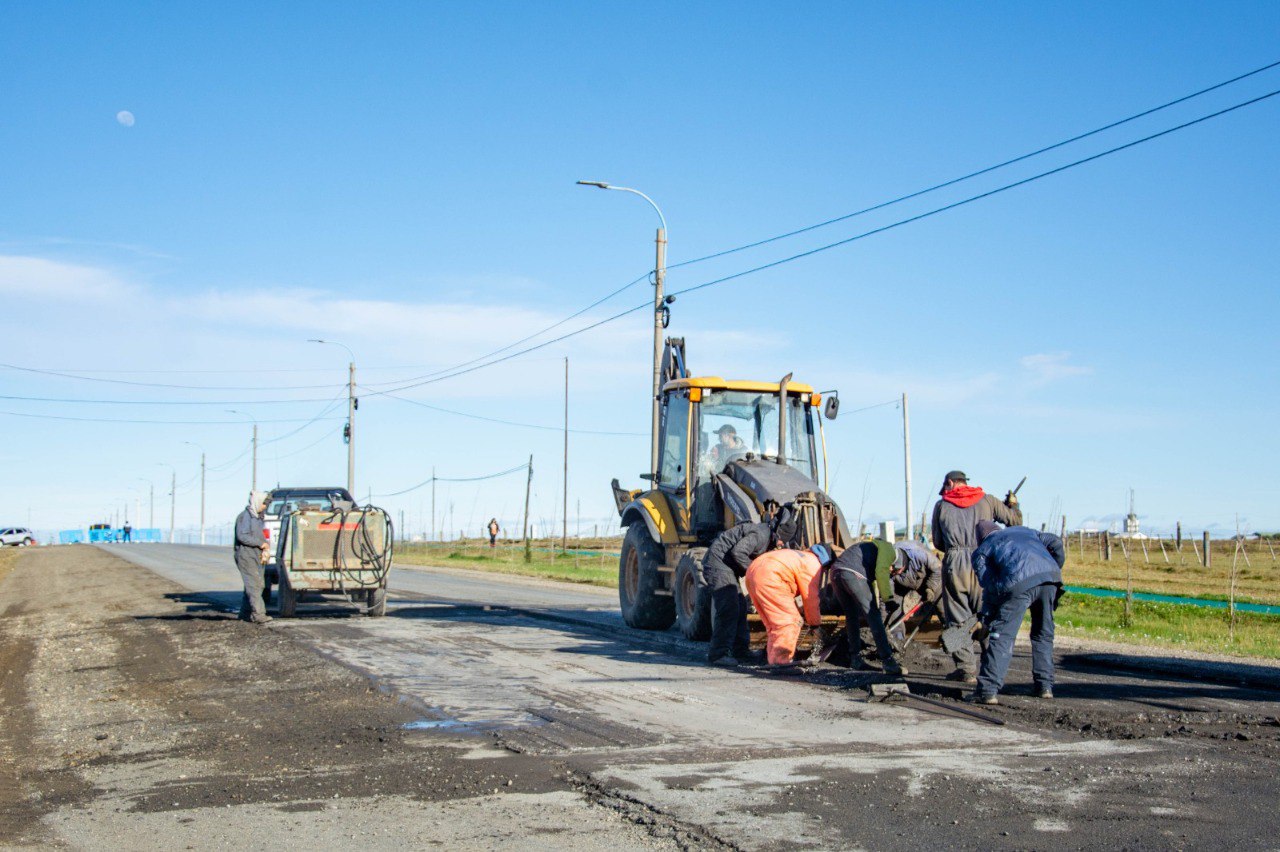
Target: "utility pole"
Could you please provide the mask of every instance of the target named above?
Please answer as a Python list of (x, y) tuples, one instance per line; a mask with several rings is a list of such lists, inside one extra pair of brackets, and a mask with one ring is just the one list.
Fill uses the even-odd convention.
[(568, 549), (568, 355), (564, 359), (564, 512), (563, 525), (561, 529), (561, 554)]
[(349, 364), (349, 380), (348, 387), (349, 393), (348, 406), (347, 439), (348, 450), (347, 457), (347, 490), (354, 497), (354, 477), (355, 463), (354, 456), (355, 450), (354, 415), (357, 404), (355, 394), (355, 365), (353, 359)]
[(526, 493), (522, 531), (522, 536), (524, 540), (525, 554), (525, 562), (531, 562), (531, 544), (529, 536), (529, 512), (531, 488), (531, 482), (533, 473), (532, 462), (532, 453), (529, 459), (527, 472)]
[(431, 481), (432, 485), (431, 506), (432, 511), (431, 532), (431, 541), (434, 541), (436, 537), (436, 470), (433, 465)]
[[(658, 471), (660, 403), (661, 387), (661, 362), (663, 351), (664, 321), (664, 303), (665, 263), (667, 243), (665, 224), (658, 228), (655, 241), (656, 245), (654, 323), (653, 382), (653, 392), (651, 426), (651, 472), (656, 478)], [(784, 453), (780, 447), (779, 454)]]
[(150, 482), (149, 509), (149, 520), (148, 529), (154, 529), (154, 482)]
[(913, 541), (912, 482), (910, 431), (907, 393), (903, 391), (901, 404), (902, 410), (904, 450), (905, 507), (906, 527), (906, 540)]
[(256, 491), (257, 466), (258, 458), (258, 425), (255, 421), (253, 425), (252, 440), (251, 492)]
[(169, 543), (174, 544), (176, 504), (176, 469), (171, 473), (171, 511), (169, 533)]
[(206, 503), (206, 455), (202, 450), (201, 459), (201, 499), (200, 522), (200, 544), (205, 545)]

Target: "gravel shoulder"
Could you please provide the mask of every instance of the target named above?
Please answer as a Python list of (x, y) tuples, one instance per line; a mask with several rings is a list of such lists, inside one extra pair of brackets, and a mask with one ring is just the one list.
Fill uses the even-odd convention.
[(367, 678), (304, 649), (283, 633), (239, 623), (211, 607), (191, 603), (184, 589), (95, 548), (61, 547), (26, 551), (0, 585), (0, 775), (0, 847), (147, 848), (274, 847), (281, 843), (327, 847), (358, 843), (373, 849), (448, 845), (469, 848), (677, 848), (676, 836), (662, 837), (593, 802), (563, 763), (502, 748), (487, 740), (403, 727), (423, 716), (420, 706), (376, 689)]

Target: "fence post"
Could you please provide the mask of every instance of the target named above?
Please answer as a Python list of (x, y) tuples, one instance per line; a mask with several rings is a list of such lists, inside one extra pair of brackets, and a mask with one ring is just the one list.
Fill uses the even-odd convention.
[(1102, 539), (1103, 557), (1104, 561), (1111, 561), (1112, 557), (1112, 550), (1111, 539), (1109, 531), (1104, 531), (1102, 535)]
[(1211, 567), (1211, 551), (1210, 534), (1206, 529), (1203, 533), (1202, 541), (1203, 543), (1203, 566), (1207, 568)]
[(1176, 524), (1176, 547), (1180, 550), (1182, 543), (1182, 528), (1181, 523), (1179, 520)]

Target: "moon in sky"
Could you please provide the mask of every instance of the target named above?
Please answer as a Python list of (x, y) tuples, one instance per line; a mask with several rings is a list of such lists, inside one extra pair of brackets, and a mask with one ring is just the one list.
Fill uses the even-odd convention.
[(116, 115), (116, 119), (119, 124), (125, 127), (132, 127), (135, 123), (135, 117), (133, 113), (127, 110), (121, 110)]

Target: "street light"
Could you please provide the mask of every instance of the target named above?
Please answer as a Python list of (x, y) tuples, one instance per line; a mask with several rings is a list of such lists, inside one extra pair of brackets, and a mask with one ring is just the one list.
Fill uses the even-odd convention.
[(252, 461), (251, 484), (251, 492), (256, 491), (257, 458), (258, 456), (258, 424), (256, 420), (253, 416), (246, 413), (235, 410), (225, 410), (225, 412), (247, 417), (253, 423), (252, 440)]
[(355, 375), (354, 352), (347, 346), (339, 342), (320, 339), (309, 339), (308, 342), (331, 345), (336, 345), (346, 349), (350, 356), (349, 367), (348, 396), (348, 418), (345, 431), (345, 439), (348, 447), (347, 474), (347, 491), (354, 498), (355, 491), (354, 478), (354, 412), (358, 406), (358, 402), (355, 396)]
[(204, 546), (205, 542), (206, 480), (206, 454), (202, 446), (194, 442), (188, 441), (182, 443), (194, 446), (201, 449), (201, 496), (200, 519), (200, 544)]
[(658, 470), (658, 458), (659, 402), (661, 390), (661, 362), (663, 351), (664, 317), (666, 310), (664, 291), (666, 245), (666, 220), (660, 208), (647, 194), (633, 188), (611, 185), (606, 182), (578, 180), (577, 185), (596, 187), (605, 190), (621, 191), (639, 196), (651, 205), (659, 217), (660, 225), (656, 235), (656, 259), (654, 277), (655, 292), (654, 311), (653, 372), (653, 389), (651, 435), (651, 474), (656, 477)]
[(175, 513), (176, 509), (176, 467), (167, 463), (155, 463), (159, 466), (165, 466), (171, 468), (171, 512), (169, 532), (169, 543), (174, 544)]

